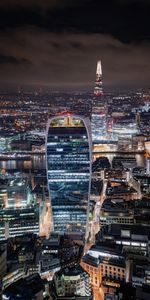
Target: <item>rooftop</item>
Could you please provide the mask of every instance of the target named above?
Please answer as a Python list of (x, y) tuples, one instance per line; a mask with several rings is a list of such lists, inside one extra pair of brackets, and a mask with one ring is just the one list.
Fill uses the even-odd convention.
[(68, 267), (66, 268), (57, 272), (56, 274), (59, 276), (63, 275), (68, 276), (75, 276), (80, 275), (84, 273), (86, 273), (84, 269), (79, 265), (71, 267)]

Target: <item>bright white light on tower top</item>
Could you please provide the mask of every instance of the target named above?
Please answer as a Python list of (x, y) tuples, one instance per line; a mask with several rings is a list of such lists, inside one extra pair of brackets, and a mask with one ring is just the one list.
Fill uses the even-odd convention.
[(97, 70), (96, 74), (101, 75), (102, 75), (102, 68), (101, 61), (100, 59), (97, 63)]

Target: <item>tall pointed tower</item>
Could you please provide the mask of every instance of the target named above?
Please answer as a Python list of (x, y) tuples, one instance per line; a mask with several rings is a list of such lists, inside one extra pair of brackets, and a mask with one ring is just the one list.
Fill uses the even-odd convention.
[(103, 95), (102, 80), (102, 68), (101, 61), (100, 59), (97, 63), (96, 76), (96, 78), (94, 90), (94, 94), (95, 96), (99, 96)]
[(96, 74), (96, 78), (94, 90), (94, 94), (92, 108), (92, 117), (91, 121), (92, 133), (92, 138), (93, 146), (99, 144), (103, 141), (106, 140), (106, 121), (107, 109), (106, 104), (104, 100), (103, 94), (102, 77), (102, 66), (101, 61), (100, 59), (97, 63)]

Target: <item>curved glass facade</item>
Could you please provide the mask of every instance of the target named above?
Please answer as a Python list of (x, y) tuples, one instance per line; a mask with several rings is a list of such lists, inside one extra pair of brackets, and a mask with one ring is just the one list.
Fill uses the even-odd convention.
[(50, 195), (52, 210), (54, 231), (59, 232), (77, 232), (85, 235), (87, 227), (87, 220), (89, 200), (91, 175), (91, 148), (90, 127), (88, 119), (86, 119), (76, 116), (65, 115), (65, 116), (54, 117), (49, 119), (47, 129), (47, 151), (46, 153), (48, 186)]

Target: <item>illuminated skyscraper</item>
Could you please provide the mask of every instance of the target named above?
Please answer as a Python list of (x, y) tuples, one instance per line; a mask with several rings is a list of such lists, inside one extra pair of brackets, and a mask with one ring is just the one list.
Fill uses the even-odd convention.
[(57, 232), (72, 232), (78, 233), (86, 237), (88, 220), (88, 211), (90, 190), (91, 172), (91, 141), (90, 124), (89, 119), (67, 113), (66, 113), (53, 117), (48, 120), (47, 131), (47, 141), (46, 154), (48, 187), (51, 201), (53, 220), (53, 229)]
[(94, 94), (95, 96), (99, 96), (103, 95), (102, 80), (102, 68), (101, 61), (100, 59), (97, 63), (96, 76), (95, 86), (94, 90)]
[(35, 201), (33, 196), (31, 192), (30, 186), (27, 178), (22, 178), (17, 175), (13, 175), (12, 177), (7, 177), (7, 173), (6, 176), (0, 178), (0, 187), (1, 191), (0, 198), (0, 203), (2, 208), (4, 208), (0, 210), (0, 240), (6, 239), (12, 237), (21, 235), (25, 233), (31, 232), (39, 234), (39, 206)]
[(107, 139), (106, 134), (106, 125), (107, 127), (106, 120), (107, 108), (104, 102), (103, 96), (102, 77), (102, 68), (101, 61), (100, 59), (97, 63), (96, 75), (96, 79), (95, 83), (94, 92), (93, 102), (92, 109), (92, 140), (93, 144), (98, 144), (99, 142)]

